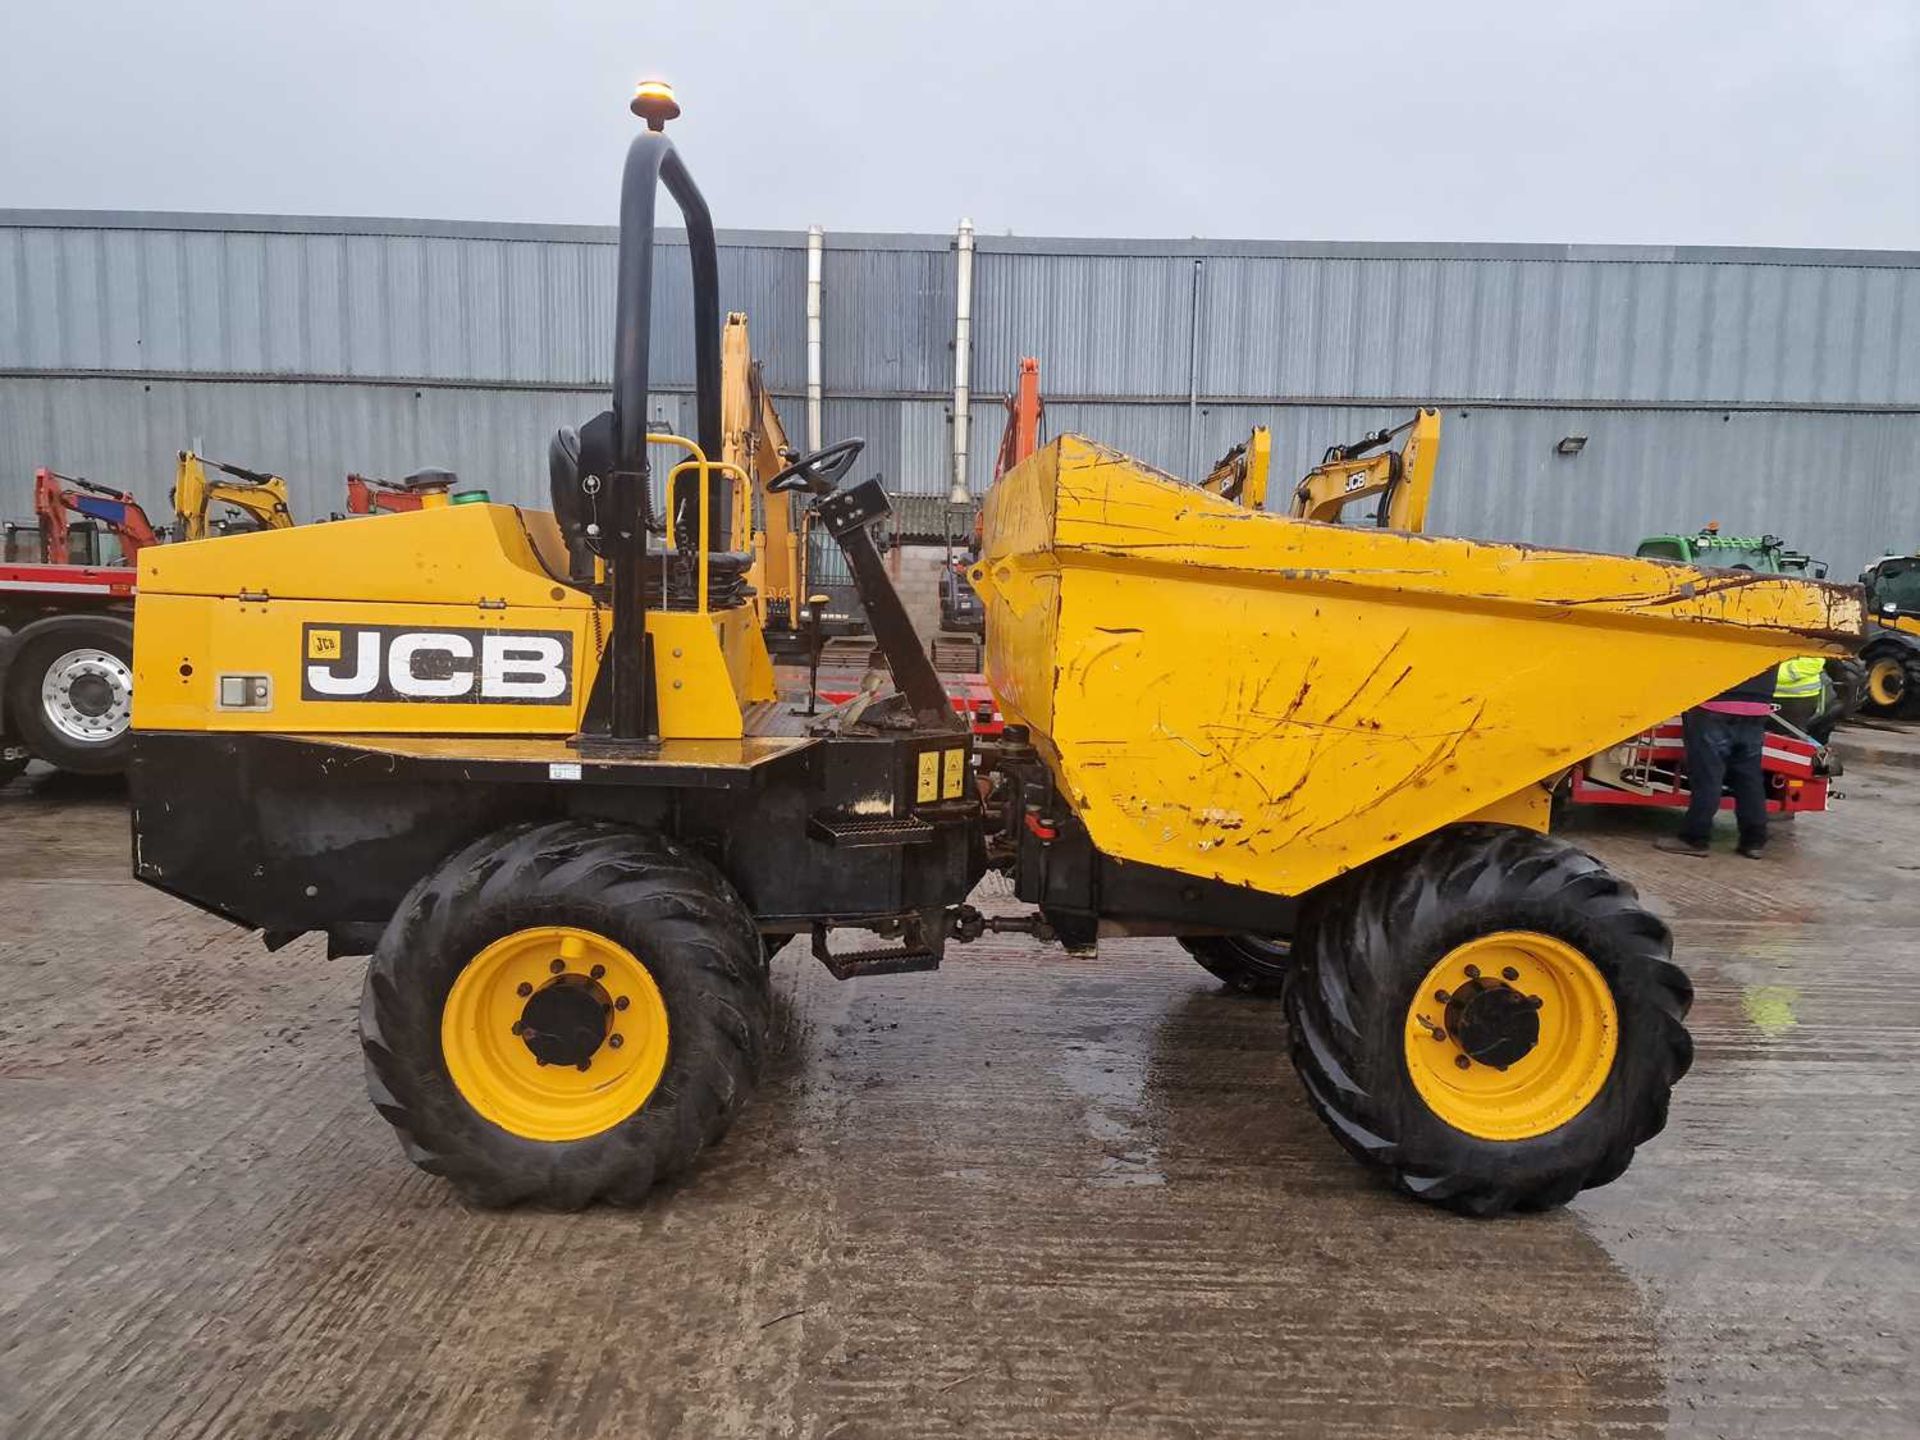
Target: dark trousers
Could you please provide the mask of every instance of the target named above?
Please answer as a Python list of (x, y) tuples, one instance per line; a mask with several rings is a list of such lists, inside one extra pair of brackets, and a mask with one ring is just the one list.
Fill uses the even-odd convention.
[(1766, 794), (1762, 760), (1767, 718), (1729, 715), (1695, 708), (1683, 714), (1683, 729), (1690, 800), (1679, 836), (1691, 844), (1706, 845), (1724, 790), (1732, 790), (1741, 847), (1763, 847), (1767, 836)]

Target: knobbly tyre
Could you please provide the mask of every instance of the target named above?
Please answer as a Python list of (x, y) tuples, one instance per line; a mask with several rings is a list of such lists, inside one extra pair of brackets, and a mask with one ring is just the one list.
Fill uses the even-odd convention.
[[(643, 84), (623, 180), (611, 410), (553, 438), (551, 514), (485, 502), (167, 548), (142, 557), (132, 817), (137, 876), (281, 944), (320, 930), (332, 954), (372, 954), (359, 1018), (371, 1093), (413, 1160), (479, 1204), (636, 1202), (721, 1136), (753, 1087), (766, 1039), (771, 951), (796, 934), (839, 977), (936, 968), (950, 943), (1011, 927), (1090, 952), (1109, 934), (1174, 935), (1230, 984), (1283, 995), (1309, 1101), (1350, 1151), (1406, 1192), (1476, 1214), (1553, 1205), (1618, 1175), (1665, 1119), (1670, 1089), (1688, 1067), (1687, 987), (1663, 925), (1600, 862), (1546, 836), (1549, 783), (1573, 761), (1787, 655), (1844, 648), (1862, 625), (1854, 592), (1769, 576), (1737, 588), (1688, 567), (1331, 526), (1254, 513), (1074, 436), (1011, 468), (989, 495), (975, 585), (989, 606), (987, 676), (1010, 728), (995, 741), (970, 734), (914, 636), (868, 530), (887, 512), (878, 480), (841, 487), (862, 446), (850, 439), (798, 460), (770, 483), (807, 491), (845, 556), (898, 687), (810, 720), (779, 699), (743, 581), (752, 549), (733, 529), (721, 439), (717, 258), (708, 208), (663, 128), (679, 109), (664, 86)], [(686, 224), (693, 283), (697, 435), (646, 433), (655, 199), (663, 182)], [(1009, 872), (1026, 914), (986, 917), (965, 902), (989, 866)], [(650, 446), (667, 454), (663, 516), (650, 504)]]

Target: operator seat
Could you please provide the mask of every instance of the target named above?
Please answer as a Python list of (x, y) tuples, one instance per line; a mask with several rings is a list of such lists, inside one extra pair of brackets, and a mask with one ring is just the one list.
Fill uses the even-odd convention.
[[(603, 411), (581, 427), (561, 426), (549, 444), (550, 493), (553, 511), (568, 548), (568, 580), (579, 589), (593, 586), (595, 557), (612, 522), (600, 513), (600, 498), (606, 494), (604, 477), (612, 469), (612, 411)], [(663, 593), (667, 608), (695, 608), (699, 569), (688, 551), (669, 552), (662, 546), (650, 546), (643, 581), (645, 605), (661, 609)], [(708, 608), (729, 609), (745, 605), (754, 592), (744, 578), (755, 558), (751, 552), (709, 552)], [(651, 529), (652, 505), (649, 497), (647, 509)]]

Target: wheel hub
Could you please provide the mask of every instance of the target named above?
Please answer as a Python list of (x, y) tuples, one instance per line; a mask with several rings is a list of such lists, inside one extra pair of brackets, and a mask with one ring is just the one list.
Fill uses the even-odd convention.
[(1445, 1011), (1445, 1029), (1470, 1061), (1503, 1070), (1526, 1057), (1537, 1046), (1540, 1036), (1539, 1003), (1502, 981), (1483, 977), (1470, 980), (1453, 992)]
[(1904, 698), (1906, 687), (1905, 669), (1899, 660), (1882, 657), (1871, 666), (1868, 676), (1868, 690), (1870, 699), (1875, 703), (1884, 706), (1896, 705)]
[(1455, 1130), (1487, 1140), (1518, 1141), (1544, 1135), (1578, 1116), (1601, 1093), (1611, 1072), (1618, 1043), (1619, 1014), (1607, 979), (1582, 950), (1554, 936), (1532, 931), (1509, 930), (1488, 933), (1454, 948), (1433, 965), (1409, 1000), (1403, 1039), (1405, 1065), (1416, 1092), (1432, 1113)]
[(455, 978), (442, 1010), (441, 1051), (450, 1078), (464, 1099), (482, 1118), (523, 1139), (553, 1142), (581, 1139), (617, 1126), (645, 1105), (663, 1075), (669, 1044), (668, 1012), (660, 988), (638, 955), (605, 935), (576, 927), (543, 925), (511, 932), (476, 953)]
[(586, 1069), (613, 1029), (614, 1001), (597, 982), (583, 975), (562, 974), (529, 997), (514, 1030), (540, 1063)]
[(100, 648), (85, 647), (62, 654), (44, 672), (41, 685), (42, 711), (49, 725), (65, 739), (96, 745), (113, 740), (126, 730), (131, 718), (132, 672), (124, 659)]

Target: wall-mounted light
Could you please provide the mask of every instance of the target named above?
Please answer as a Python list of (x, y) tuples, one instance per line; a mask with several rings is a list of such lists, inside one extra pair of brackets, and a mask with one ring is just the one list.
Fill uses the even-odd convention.
[(1568, 435), (1559, 440), (1555, 448), (1557, 453), (1564, 456), (1570, 456), (1579, 454), (1587, 444), (1587, 435)]

